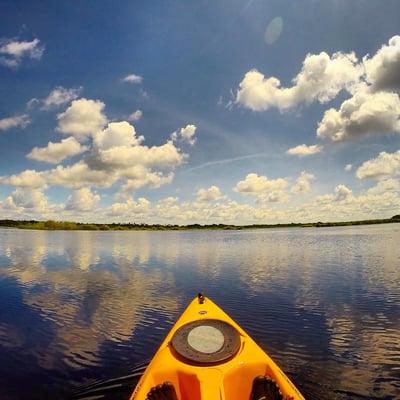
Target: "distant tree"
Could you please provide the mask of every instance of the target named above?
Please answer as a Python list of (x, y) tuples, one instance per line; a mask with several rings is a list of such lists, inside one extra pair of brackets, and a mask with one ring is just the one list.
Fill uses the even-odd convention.
[(62, 223), (62, 229), (67, 230), (76, 230), (77, 228), (77, 226), (75, 222), (71, 222), (67, 221)]
[(95, 224), (83, 224), (81, 227), (82, 230), (99, 230), (99, 227)]
[(55, 230), (57, 226), (57, 222), (53, 220), (48, 220), (44, 222), (44, 228), (47, 229), (51, 230)]

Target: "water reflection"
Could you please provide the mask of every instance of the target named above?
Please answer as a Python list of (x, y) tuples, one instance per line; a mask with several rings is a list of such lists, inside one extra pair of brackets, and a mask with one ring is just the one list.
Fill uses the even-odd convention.
[[(27, 329), (25, 325), (5, 323), (0, 324), (0, 344), (6, 347), (19, 347), (34, 357), (41, 368), (50, 369), (62, 368), (62, 362), (73, 369), (96, 365), (103, 362), (99, 355), (103, 344), (108, 340), (120, 344), (132, 337), (138, 324), (145, 319), (146, 310), (161, 311), (166, 308), (170, 314), (178, 308), (179, 298), (158, 293), (157, 289), (162, 283), (167, 289), (173, 280), (171, 272), (155, 269), (143, 269), (143, 262), (148, 262), (149, 246), (122, 243), (110, 234), (108, 238), (94, 235), (89, 232), (77, 232), (72, 235), (64, 232), (40, 232), (8, 231), (2, 235), (1, 252), (5, 254), (8, 261), (2, 262), (1, 277), (12, 277), (15, 281), (9, 290), (20, 291), (21, 303), (9, 297), (3, 305), (4, 309), (14, 307), (19, 313), (27, 307), (43, 320)], [(30, 335), (40, 339), (40, 345), (27, 347), (28, 331)], [(110, 249), (109, 239), (114, 239)], [(140, 262), (135, 265), (136, 257)], [(107, 248), (103, 247), (107, 241)]]
[(272, 354), (309, 399), (390, 399), (400, 394), (399, 356), (400, 352), (400, 294), (399, 247), (400, 229), (395, 225), (373, 227), (242, 231), (146, 232), (58, 232), (0, 230), (0, 353), (9, 368), (0, 380), (0, 395), (19, 397), (10, 395), (16, 388), (10, 388), (27, 359), (32, 362), (25, 372), (25, 378), (48, 372), (41, 380), (53, 382), (53, 391), (44, 394), (59, 392), (61, 385), (78, 383), (94, 374), (127, 373), (135, 364), (151, 356), (173, 321), (189, 300), (200, 290), (204, 290), (238, 320), (260, 344)]

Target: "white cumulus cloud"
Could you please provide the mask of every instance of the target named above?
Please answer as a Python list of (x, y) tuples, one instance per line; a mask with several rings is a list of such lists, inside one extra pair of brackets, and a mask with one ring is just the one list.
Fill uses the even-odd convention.
[[(171, 183), (173, 181), (174, 175), (172, 172), (165, 174), (159, 171), (154, 172), (147, 168), (140, 166), (135, 169), (135, 173), (133, 179), (130, 179), (130, 174), (131, 170), (126, 170), (120, 173), (125, 178), (127, 178), (124, 184), (122, 185), (117, 197), (125, 197), (127, 193), (133, 192), (141, 188), (146, 186), (154, 189), (158, 188), (163, 185)], [(141, 170), (141, 174), (137, 174), (139, 170)]]
[[(59, 209), (90, 212), (98, 204), (100, 197), (91, 190), (114, 188), (117, 198), (130, 198), (132, 193), (143, 187), (153, 189), (173, 182), (175, 168), (183, 163), (189, 156), (178, 147), (172, 137), (167, 136), (165, 144), (149, 146), (144, 144), (144, 136), (136, 134), (135, 127), (127, 121), (109, 122), (104, 112), (105, 104), (101, 101), (82, 98), (76, 99), (79, 93), (78, 89), (65, 89), (57, 86), (45, 100), (30, 101), (31, 106), (39, 102), (49, 109), (71, 101), (70, 105), (62, 112), (57, 115), (58, 124), (56, 130), (66, 135), (60, 142), (49, 141), (45, 147), (34, 146), (27, 155), (29, 159), (42, 162), (58, 164), (55, 168), (42, 171), (27, 170), (17, 175), (0, 176), (0, 184), (31, 189), (46, 189), (52, 186), (59, 186), (74, 190), (64, 206), (58, 205)], [(176, 132), (176, 140), (191, 144), (195, 142), (196, 125), (189, 124)], [(0, 125), (5, 129), (26, 123), (27, 117), (0, 121)], [(11, 197), (6, 201), (1, 203), (1, 207), (9, 207), (19, 213), (21, 208)], [(79, 159), (69, 165), (60, 164), (66, 159), (82, 155)], [(24, 204), (21, 200), (18, 204)]]
[(133, 74), (132, 74), (125, 76), (122, 80), (122, 81), (131, 83), (135, 84), (139, 84), (143, 81), (143, 77), (139, 75)]
[(52, 185), (57, 185), (73, 189), (79, 189), (90, 186), (90, 187), (107, 188), (111, 187), (118, 179), (118, 175), (112, 171), (107, 171), (92, 169), (89, 168), (87, 164), (82, 161), (80, 161), (73, 165), (65, 167), (61, 165), (52, 170), (47, 172), (46, 175), (48, 183)]
[(171, 136), (171, 139), (175, 141), (179, 139), (189, 144), (190, 145), (194, 145), (196, 141), (195, 132), (196, 134), (197, 127), (194, 125), (190, 124), (185, 127), (180, 129), (180, 130), (173, 132)]
[(82, 89), (83, 88), (75, 88), (67, 89), (60, 86), (53, 89), (50, 93), (43, 101), (43, 110), (49, 110), (71, 102), (73, 100), (77, 99)]
[(311, 191), (311, 181), (315, 179), (314, 175), (303, 170), (301, 174), (298, 178), (295, 184), (291, 189), (291, 193), (303, 194), (307, 193)]
[(317, 203), (328, 205), (329, 205), (330, 209), (334, 207), (334, 203), (345, 203), (350, 202), (355, 200), (352, 190), (347, 187), (346, 185), (340, 184), (340, 185), (335, 186), (334, 193), (323, 195), (316, 198)]
[(100, 196), (94, 193), (88, 188), (80, 188), (82, 189), (75, 190), (72, 195), (69, 196), (66, 203), (66, 209), (68, 210), (89, 211), (93, 211), (97, 206), (100, 200)]
[(47, 146), (42, 148), (38, 147), (34, 147), (31, 152), (27, 154), (27, 158), (42, 162), (51, 163), (59, 163), (65, 159), (78, 155), (86, 151), (90, 147), (81, 145), (74, 137), (69, 137), (64, 139), (59, 143), (54, 143), (50, 141)]
[(400, 132), (400, 123), (399, 119), (400, 111), (400, 101), (399, 97), (396, 93), (388, 92), (382, 92), (370, 93), (366, 91), (360, 91), (351, 98), (343, 102), (339, 110), (331, 108), (325, 112), (324, 116), (317, 129), (317, 136), (322, 139), (327, 139), (333, 142), (337, 142), (347, 140), (367, 134), (379, 134), (395, 132)]
[(38, 189), (46, 188), (47, 184), (46, 183), (45, 172), (38, 172), (34, 170), (25, 170), (19, 174), (15, 174), (10, 176), (0, 176), (0, 183), (17, 187), (25, 188)]
[(396, 151), (398, 152), (393, 153), (381, 152), (375, 159), (369, 160), (365, 162), (357, 169), (356, 174), (357, 178), (362, 179), (375, 178), (375, 179), (398, 176), (400, 173), (400, 150)]
[(22, 114), (24, 115), (19, 115), (2, 119), (0, 119), (0, 130), (6, 130), (17, 127), (21, 127), (24, 128), (30, 124), (30, 120), (28, 115), (26, 114)]
[(329, 56), (326, 52), (322, 52), (316, 55), (311, 54), (307, 55), (303, 63), (302, 71), (293, 79), (293, 86), (287, 88), (281, 87), (281, 83), (279, 79), (275, 77), (270, 77), (266, 78), (262, 73), (254, 69), (246, 73), (239, 86), (236, 97), (236, 102), (241, 105), (254, 111), (264, 111), (271, 107), (275, 107), (282, 111), (292, 108), (302, 103), (310, 103), (317, 100), (322, 104), (334, 98), (343, 89), (351, 90), (354, 85), (359, 82), (362, 69), (357, 63), (357, 59), (354, 53), (345, 54), (340, 52)]
[(107, 128), (101, 131), (96, 132), (93, 136), (93, 142), (96, 149), (100, 151), (103, 151), (115, 148), (125, 147), (129, 147), (138, 145), (144, 140), (144, 136), (137, 137), (135, 129), (132, 125), (125, 121), (120, 122), (112, 122), (108, 124)]
[(93, 140), (94, 149), (91, 155), (85, 158), (89, 168), (112, 174), (116, 177), (123, 179), (124, 183), (121, 186), (118, 196), (124, 197), (133, 191), (145, 186), (152, 188), (157, 188), (165, 184), (171, 183), (174, 176), (172, 170), (186, 159), (187, 155), (181, 152), (170, 139), (164, 145), (148, 147), (142, 144), (143, 136), (137, 136), (134, 127), (127, 122), (118, 122), (110, 123), (106, 129), (99, 131), (94, 135)]
[[(317, 137), (333, 142), (346, 141), (362, 137), (366, 135), (377, 135), (400, 132), (400, 102), (399, 98), (400, 88), (400, 35), (393, 37), (372, 56), (366, 55), (359, 61), (354, 53), (345, 53), (339, 52), (329, 55), (324, 52), (317, 54), (308, 54), (305, 58), (301, 70), (292, 82), (292, 86), (283, 87), (279, 79), (273, 76), (267, 77), (256, 69), (248, 71), (239, 85), (236, 95), (236, 103), (253, 111), (264, 111), (272, 107), (278, 108), (282, 113), (301, 104), (307, 104), (317, 101), (323, 104), (332, 100), (341, 92), (345, 92), (351, 96), (344, 100), (338, 109), (331, 108), (326, 111), (317, 128)], [(305, 148), (295, 148), (291, 152), (301, 153)]]
[(99, 149), (90, 159), (90, 164), (98, 168), (109, 169), (123, 169), (138, 165), (142, 165), (148, 168), (168, 168), (173, 169), (184, 161), (187, 156), (179, 151), (179, 149), (175, 147), (173, 143), (169, 141), (163, 145), (150, 147), (142, 145), (138, 146), (114, 146), (107, 149)]
[(74, 100), (64, 113), (60, 113), (57, 117), (58, 121), (58, 125), (57, 129), (64, 134), (70, 134), (74, 136), (79, 140), (84, 140), (103, 128), (107, 121), (103, 111), (105, 104), (101, 101), (82, 98), (77, 100)]
[(323, 151), (323, 146), (319, 145), (314, 145), (308, 146), (304, 144), (288, 149), (287, 154), (291, 155), (295, 155), (301, 157), (308, 156), (319, 153)]
[(237, 192), (246, 195), (250, 195), (259, 194), (264, 192), (277, 190), (281, 190), (287, 187), (288, 183), (286, 179), (282, 178), (274, 179), (269, 179), (265, 176), (259, 176), (255, 173), (251, 173), (246, 176), (245, 180), (239, 181), (233, 190)]
[(44, 50), (44, 46), (41, 44), (39, 39), (36, 38), (31, 41), (20, 41), (16, 39), (0, 39), (0, 64), (9, 67), (14, 68), (19, 66), (24, 58), (28, 58), (33, 59), (40, 60), (43, 54)]
[(122, 182), (117, 196), (126, 197), (129, 193), (145, 186), (152, 188), (157, 188), (172, 181), (174, 176), (172, 170), (186, 159), (187, 155), (182, 153), (170, 139), (164, 145), (148, 147), (142, 144), (144, 137), (136, 135), (134, 127), (126, 121), (109, 123), (105, 129), (99, 130), (93, 134), (93, 146), (90, 153), (79, 164), (66, 168), (60, 166), (50, 174), (51, 181), (55, 184), (60, 184), (70, 187), (80, 188), (86, 185), (94, 187), (109, 187), (117, 181)]
[(31, 209), (37, 211), (46, 211), (48, 207), (48, 200), (41, 190), (30, 187), (18, 187), (11, 195), (8, 200), (9, 205), (13, 205), (18, 208)]
[(395, 90), (400, 91), (400, 35), (392, 37), (389, 41), (387, 45), (383, 45), (381, 48), (372, 58), (364, 57), (363, 62), (365, 66), (367, 81), (371, 83), (373, 91), (384, 90), (389, 90), (387, 91)]
[(263, 205), (261, 204), (270, 203), (280, 203), (287, 202), (289, 199), (289, 195), (283, 190), (273, 190), (273, 191), (265, 193), (260, 193), (257, 197), (257, 203)]
[(384, 194), (390, 192), (399, 192), (400, 190), (400, 183), (398, 179), (390, 178), (386, 179), (384, 179), (377, 182), (376, 186), (372, 187), (373, 188), (368, 189), (368, 194)]
[(210, 202), (219, 200), (223, 197), (220, 190), (217, 186), (213, 185), (207, 189), (203, 188), (199, 189), (197, 193), (197, 197), (196, 201), (199, 202)]
[(131, 217), (132, 215), (145, 217), (150, 213), (151, 203), (145, 198), (141, 197), (136, 202), (131, 196), (123, 203), (119, 202), (113, 203), (108, 212), (109, 215), (116, 216), (126, 217), (127, 216)]
[(346, 186), (342, 184), (340, 185), (339, 185), (335, 188), (335, 192), (334, 201), (344, 201), (352, 197), (352, 190), (350, 189)]

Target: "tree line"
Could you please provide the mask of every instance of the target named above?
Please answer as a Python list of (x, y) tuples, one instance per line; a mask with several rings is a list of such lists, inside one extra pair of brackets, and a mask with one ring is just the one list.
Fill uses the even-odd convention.
[(400, 215), (396, 215), (388, 219), (376, 219), (356, 221), (338, 222), (324, 222), (302, 223), (272, 224), (230, 225), (232, 224), (208, 224), (204, 225), (200, 224), (178, 225), (169, 224), (165, 225), (161, 224), (129, 223), (114, 223), (102, 224), (96, 223), (83, 223), (77, 222), (49, 220), (45, 221), (25, 220), (16, 220), (6, 219), (0, 220), (0, 227), (7, 228), (31, 229), (44, 230), (85, 230), (104, 231), (115, 230), (119, 231), (130, 230), (197, 230), (202, 229), (229, 230), (252, 229), (282, 228), (303, 227), (314, 227), (319, 228), (323, 227), (368, 225), (375, 224), (393, 223), (400, 222)]

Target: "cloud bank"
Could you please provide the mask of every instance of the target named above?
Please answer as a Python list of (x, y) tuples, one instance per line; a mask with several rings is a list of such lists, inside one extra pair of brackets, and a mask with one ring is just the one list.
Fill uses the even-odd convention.
[[(124, 220), (152, 223), (258, 223), (321, 220), (328, 214), (331, 220), (362, 218), (400, 208), (399, 192), (400, 158), (399, 151), (387, 152), (382, 151), (375, 157), (358, 164), (353, 160), (339, 169), (354, 173), (358, 180), (377, 180), (368, 189), (356, 194), (347, 182), (335, 182), (332, 189), (321, 189), (321, 179), (317, 173), (306, 171), (288, 176), (279, 176), (270, 171), (258, 171), (251, 167), (232, 183), (221, 185), (216, 172), (214, 182), (188, 182), (192, 198), (179, 198), (181, 188), (175, 188), (176, 193), (160, 199), (142, 196), (141, 189), (156, 189), (174, 182), (178, 167), (186, 163), (198, 140), (198, 126), (188, 122), (171, 133), (159, 132), (157, 145), (147, 145), (145, 135), (137, 132), (143, 112), (132, 106), (126, 114), (125, 121), (108, 118), (106, 104), (100, 100), (81, 97), (83, 88), (55, 86), (47, 96), (40, 99), (33, 98), (27, 103), (25, 111), (0, 119), (0, 131), (6, 135), (15, 133), (8, 130), (27, 128), (39, 111), (54, 117), (55, 132), (61, 139), (43, 142), (26, 153), (26, 157), (34, 162), (32, 167), (19, 173), (0, 176), (0, 185), (13, 187), (0, 204), (0, 210), (12, 217), (80, 219), (101, 221)], [(400, 85), (400, 36), (394, 36), (372, 56), (366, 54), (360, 61), (354, 53), (339, 52), (332, 55), (323, 52), (306, 56), (298, 73), (287, 88), (275, 77), (267, 77), (255, 69), (247, 71), (235, 95), (237, 104), (252, 111), (261, 112), (275, 107), (283, 114), (316, 102), (326, 106), (316, 129), (316, 139), (330, 143), (345, 143), (369, 136), (400, 133), (399, 119), (400, 111), (399, 91)], [(6, 43), (2, 41), (0, 54), (16, 67), (28, 59), (40, 59), (45, 49), (39, 41)], [(328, 144), (303, 144), (282, 151), (281, 157), (296, 156), (308, 164), (311, 156), (318, 158), (328, 148)], [(186, 169), (187, 174), (203, 168), (216, 168), (264, 154), (206, 162), (198, 167)], [(70, 192), (58, 203), (51, 202), (47, 196), (55, 187), (61, 187)], [(143, 77), (131, 73), (121, 80), (133, 84), (141, 84)], [(269, 41), (274, 39), (271, 24)], [(300, 161), (292, 158), (293, 164)]]
[[(61, 186), (75, 191), (66, 200), (65, 211), (92, 211), (100, 201), (102, 196), (93, 193), (92, 189), (108, 189), (113, 187), (117, 189), (117, 197), (128, 197), (141, 188), (146, 187), (154, 189), (173, 181), (175, 168), (183, 163), (189, 155), (174, 144), (175, 140), (193, 146), (196, 140), (195, 134), (197, 127), (192, 124), (177, 130), (165, 143), (157, 146), (144, 145), (145, 137), (137, 134), (134, 126), (129, 121), (109, 122), (105, 112), (105, 105), (102, 101), (83, 98), (76, 99), (80, 89), (65, 89), (58, 86), (43, 102), (45, 110), (71, 102), (65, 111), (57, 114), (57, 132), (67, 137), (58, 142), (48, 142), (46, 147), (35, 147), (25, 156), (39, 163), (56, 164), (54, 168), (40, 171), (26, 170), (18, 174), (0, 177), (0, 184), (17, 187), (15, 193), (2, 203), (3, 208), (13, 205), (16, 210), (27, 204), (35, 204), (30, 201), (22, 201), (22, 197), (31, 199), (34, 194), (54, 186)], [(0, 121), (0, 126), (4, 129), (25, 125), (28, 120), (25, 115)], [(68, 159), (75, 159), (71, 164), (63, 164)]]
[(342, 92), (346, 93), (351, 97), (342, 103), (339, 109), (331, 108), (326, 111), (316, 130), (317, 137), (332, 142), (346, 141), (368, 135), (379, 135), (400, 132), (400, 102), (399, 98), (400, 82), (400, 36), (394, 36), (371, 57), (367, 54), (360, 61), (354, 53), (336, 53), (331, 56), (324, 52), (317, 54), (308, 54), (305, 59), (301, 70), (293, 80), (291, 87), (282, 87), (279, 79), (275, 77), (266, 77), (256, 69), (248, 71), (239, 85), (236, 95), (236, 103), (241, 106), (257, 112), (265, 111), (273, 107), (285, 112), (303, 104), (309, 104), (313, 102), (326, 103), (334, 99)]

